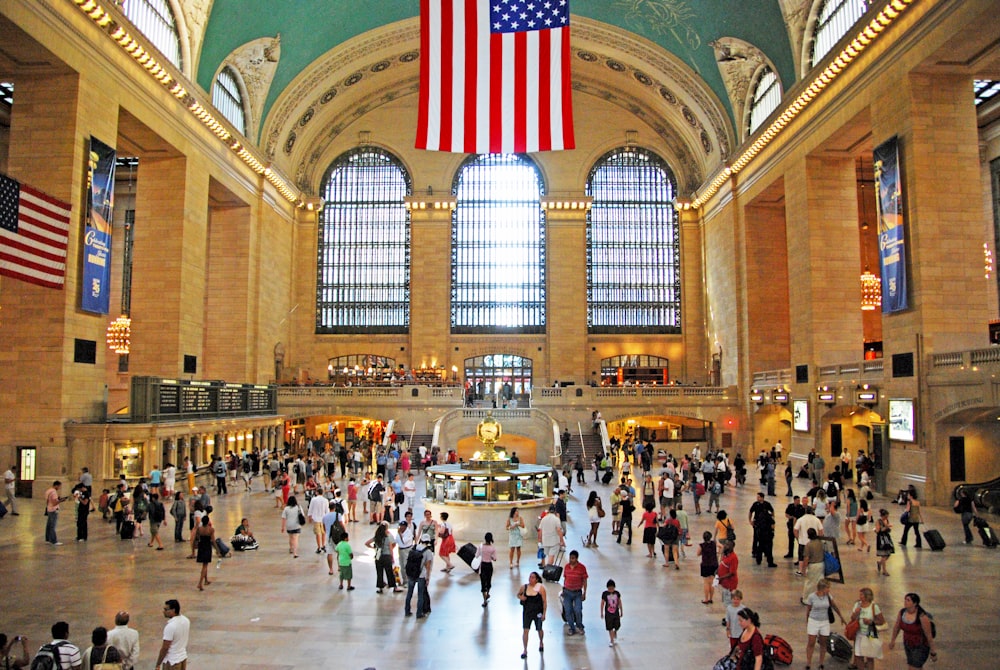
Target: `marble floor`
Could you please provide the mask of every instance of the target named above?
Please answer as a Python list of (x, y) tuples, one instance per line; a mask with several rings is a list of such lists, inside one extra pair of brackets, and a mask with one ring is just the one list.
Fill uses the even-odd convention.
[[(336, 577), (328, 577), (325, 558), (311, 553), (312, 537), (303, 534), (301, 558), (290, 557), (271, 496), (261, 492), (259, 481), (255, 492), (213, 497), (215, 526), (227, 537), (243, 515), (252, 519), (261, 548), (211, 566), (212, 586), (197, 592), (198, 565), (186, 559), (187, 545), (172, 542), (172, 527), (165, 528), (166, 552), (147, 549), (145, 540), (121, 541), (95, 516), (87, 543), (74, 542), (74, 522), (70, 512), (60, 515), (60, 548), (45, 544), (41, 500), (19, 500), (20, 516), (0, 520), (0, 632), (27, 635), (33, 650), (48, 639), (50, 625), (59, 618), (71, 623), (71, 639), (84, 648), (95, 625), (113, 626), (114, 612), (126, 608), (142, 638), (141, 669), (154, 666), (163, 625), (162, 602), (176, 597), (192, 621), (189, 668), (261, 669), (364, 668), (518, 668), (709, 668), (727, 649), (719, 597), (711, 606), (701, 605), (702, 587), (693, 546), (680, 571), (663, 568), (660, 561), (648, 560), (639, 535), (630, 547), (613, 543), (608, 518), (602, 524), (599, 548), (580, 550), (590, 575), (591, 596), (584, 604), (585, 636), (566, 637), (554, 606), (558, 589), (551, 584), (544, 655), (539, 653), (533, 636), (527, 661), (520, 660), (520, 609), (514, 593), (535, 566), (533, 541), (519, 569), (509, 569), (504, 559), (497, 567), (490, 607), (480, 607), (479, 580), (460, 560), (451, 576), (444, 575), (438, 558), (430, 587), (434, 613), (422, 621), (403, 617), (403, 594), (376, 594), (372, 553), (362, 546), (372, 528), (366, 524), (351, 524), (356, 591), (338, 591)], [(963, 544), (959, 518), (945, 509), (925, 510), (926, 526), (939, 529), (949, 545), (943, 553), (900, 547), (889, 563), (890, 577), (876, 576), (874, 556), (841, 544), (846, 585), (834, 584), (833, 596), (849, 607), (861, 586), (871, 586), (886, 612), (897, 612), (907, 591), (917, 591), (938, 624), (939, 661), (927, 668), (997, 668), (997, 605), (1000, 588), (999, 551)], [(740, 585), (746, 604), (761, 613), (763, 631), (785, 637), (795, 649), (794, 668), (805, 668), (805, 610), (798, 602), (801, 584), (790, 561), (778, 558), (778, 570), (754, 565), (748, 554), (751, 534), (746, 517), (755, 489), (727, 491), (723, 504), (737, 520)], [(609, 577), (615, 579), (623, 596), (624, 614), (619, 646), (610, 649), (598, 612), (599, 595)], [(571, 495), (570, 548), (578, 548), (588, 526), (583, 502), (594, 484), (590, 481)], [(906, 668), (900, 641), (877, 667)], [(712, 526), (713, 516), (692, 516), (692, 530), (698, 534)], [(876, 498), (875, 507), (889, 507), (895, 522), (901, 508)], [(782, 518), (786, 497), (771, 498)], [(775, 554), (785, 553), (784, 536), (779, 535)], [(846, 663), (828, 659), (826, 668), (846, 668)], [(595, 485), (607, 504), (608, 488)], [(458, 537), (459, 544), (482, 538)]]

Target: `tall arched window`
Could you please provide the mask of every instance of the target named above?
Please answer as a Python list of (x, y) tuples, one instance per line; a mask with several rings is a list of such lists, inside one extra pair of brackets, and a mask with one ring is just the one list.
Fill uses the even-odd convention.
[(781, 100), (782, 94), (781, 84), (776, 74), (769, 66), (765, 66), (760, 72), (753, 90), (753, 96), (750, 105), (748, 135), (754, 133), (777, 107)]
[(181, 49), (179, 36), (174, 15), (167, 0), (129, 0), (123, 4), (123, 11), (125, 15), (132, 23), (166, 58), (178, 68), (182, 69)]
[(219, 73), (212, 88), (212, 101), (217, 110), (242, 134), (247, 135), (245, 108), (242, 93), (236, 72), (230, 66), (226, 66)]
[(872, 4), (872, 0), (824, 0), (818, 13), (813, 34), (812, 52), (810, 60), (810, 67), (815, 66), (857, 22), (868, 10)]
[(453, 333), (542, 333), (545, 329), (545, 218), (540, 199), (544, 192), (544, 185), (536, 165), (524, 156), (508, 154), (489, 154), (470, 157), (458, 171), (454, 187), (456, 205), (452, 220), (452, 258), (451, 325)]
[(587, 260), (588, 324), (590, 333), (680, 333), (680, 273), (679, 228), (673, 203), (676, 191), (676, 181), (670, 169), (662, 159), (647, 150), (635, 148), (621, 148), (608, 153), (594, 165), (587, 182), (587, 194), (594, 198), (587, 222)]
[(321, 195), (325, 202), (318, 225), (318, 260), (316, 333), (406, 333), (409, 326), (410, 225), (404, 199), (410, 192), (411, 179), (397, 158), (382, 150), (372, 147), (360, 147), (339, 157), (329, 169), (322, 182)]

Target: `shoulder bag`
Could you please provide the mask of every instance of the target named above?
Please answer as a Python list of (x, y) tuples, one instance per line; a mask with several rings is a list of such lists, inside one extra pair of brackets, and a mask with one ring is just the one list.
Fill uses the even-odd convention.
[(104, 649), (104, 654), (100, 663), (95, 663), (91, 658), (91, 670), (122, 670), (122, 662), (107, 662), (108, 648), (110, 647), (106, 645)]

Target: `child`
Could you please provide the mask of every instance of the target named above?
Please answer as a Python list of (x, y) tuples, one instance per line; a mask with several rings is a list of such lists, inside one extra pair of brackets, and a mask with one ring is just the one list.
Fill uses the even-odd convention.
[(609, 579), (607, 583), (607, 589), (601, 594), (601, 617), (605, 622), (605, 627), (609, 634), (609, 646), (614, 647), (617, 642), (617, 632), (620, 628), (623, 611), (620, 593), (616, 591), (616, 585), (614, 580)]
[(336, 545), (336, 549), (338, 556), (339, 578), (339, 589), (344, 590), (344, 581), (347, 581), (347, 591), (354, 590), (352, 585), (353, 573), (352, 565), (353, 553), (349, 540), (349, 535), (345, 532), (341, 541)]
[(104, 488), (99, 498), (98, 508), (102, 515), (102, 519), (106, 521), (110, 521), (110, 492), (108, 488)]
[(743, 609), (742, 600), (743, 595), (741, 591), (737, 589), (732, 592), (731, 603), (726, 606), (726, 613), (723, 621), (731, 646), (731, 650), (739, 642), (742, 631), (739, 621), (738, 612)]

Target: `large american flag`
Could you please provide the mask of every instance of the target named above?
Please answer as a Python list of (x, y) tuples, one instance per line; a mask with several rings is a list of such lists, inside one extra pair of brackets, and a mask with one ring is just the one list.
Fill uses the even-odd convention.
[(62, 289), (64, 285), (70, 217), (70, 206), (43, 193), (0, 174), (0, 275), (8, 276), (50, 288)]
[(421, 0), (421, 46), (420, 91), (416, 148), (465, 153), (518, 153), (575, 148), (571, 97), (569, 0)]

